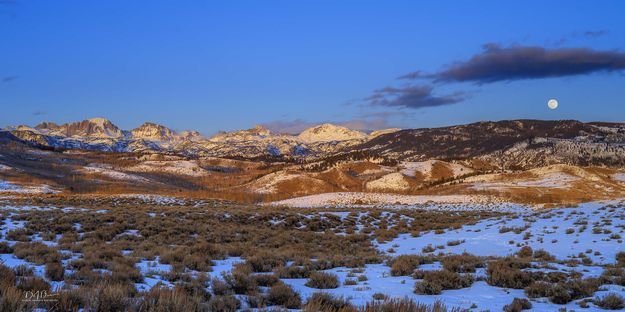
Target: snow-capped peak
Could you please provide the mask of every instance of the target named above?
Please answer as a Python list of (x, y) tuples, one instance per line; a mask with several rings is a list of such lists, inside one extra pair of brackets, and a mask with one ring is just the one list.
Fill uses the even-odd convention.
[(200, 133), (197, 131), (192, 131), (186, 130), (179, 133), (180, 137), (187, 139), (191, 139), (200, 138), (202, 137)]
[(96, 125), (104, 128), (108, 124), (112, 124), (108, 119), (100, 117), (95, 117), (97, 118), (91, 118), (86, 121), (88, 121)]
[(138, 138), (157, 141), (162, 141), (172, 139), (175, 135), (173, 131), (166, 127), (161, 125), (149, 122), (146, 122), (139, 127), (132, 130), (131, 133), (134, 138)]
[(36, 128), (34, 129), (43, 130), (48, 130), (50, 131), (57, 130), (61, 127), (59, 125), (53, 122), (42, 122), (34, 127)]
[(210, 141), (216, 142), (235, 141), (243, 141), (258, 140), (268, 138), (272, 136), (271, 131), (260, 125), (254, 126), (254, 128), (243, 130), (228, 132), (222, 132), (217, 134), (210, 138)]
[(369, 132), (369, 138), (374, 138), (381, 135), (385, 134), (392, 133), (402, 130), (401, 128), (388, 128), (386, 129), (382, 129), (374, 131), (373, 130), (370, 134)]
[(366, 133), (341, 126), (339, 126), (327, 123), (309, 128), (305, 130), (298, 135), (298, 138), (306, 142), (312, 143), (315, 142), (322, 142), (339, 141), (352, 140), (363, 139), (367, 137)]
[(57, 130), (62, 135), (69, 137), (98, 137), (117, 138), (125, 136), (122, 130), (121, 130), (109, 120), (104, 118), (93, 118), (91, 119), (85, 120), (78, 122), (67, 123), (59, 126)]

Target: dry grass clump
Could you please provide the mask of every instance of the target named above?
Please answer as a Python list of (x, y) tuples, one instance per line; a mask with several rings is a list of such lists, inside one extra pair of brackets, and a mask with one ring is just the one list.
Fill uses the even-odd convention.
[(254, 293), (257, 288), (256, 280), (251, 274), (250, 266), (244, 265), (237, 265), (231, 272), (227, 273), (222, 273), (222, 277), (225, 282), (229, 288), (236, 294), (247, 294)]
[[(437, 301), (430, 305), (415, 302), (408, 298), (403, 298), (401, 299), (396, 298), (392, 299), (388, 299), (383, 301), (377, 301), (369, 302), (362, 308), (357, 311), (362, 312), (391, 312), (389, 311), (398, 312), (446, 312), (448, 310), (442, 301)], [(453, 308), (451, 312), (459, 312), (463, 309)]]
[(111, 270), (112, 272), (111, 276), (111, 280), (115, 282), (125, 283), (126, 282), (139, 283), (143, 283), (143, 276), (138, 268), (136, 268), (133, 264), (119, 261), (115, 261), (112, 266)]
[(549, 300), (554, 303), (559, 304), (565, 304), (571, 301), (572, 299), (571, 295), (568, 290), (564, 285), (558, 284), (556, 284), (550, 289), (549, 294)]
[(528, 286), (536, 279), (536, 275), (540, 275), (533, 272), (527, 272), (522, 270), (531, 266), (528, 260), (521, 259), (510, 257), (505, 258), (493, 261), (488, 264), (487, 273), (488, 276), (487, 281), (490, 285), (505, 288), (522, 289)]
[(270, 287), (280, 282), (280, 281), (279, 277), (273, 274), (256, 274), (258, 275), (253, 275), (253, 278), (258, 286), (265, 287)]
[(35, 308), (29, 303), (23, 300), (25, 291), (36, 289), (36, 287), (41, 287), (41, 290), (46, 291), (50, 289), (50, 287), (46, 282), (39, 278), (35, 278), (31, 276), (20, 276), (12, 269), (0, 263), (0, 311), (4, 312), (21, 311), (28, 311)]
[(621, 267), (625, 267), (625, 252), (618, 252), (616, 255), (616, 262), (617, 266)]
[(11, 230), (7, 232), (6, 237), (7, 240), (14, 241), (26, 242), (30, 241), (30, 239), (29, 234), (27, 230), (23, 228), (19, 228), (17, 229)]
[(533, 257), (534, 252), (532, 248), (529, 246), (522, 246), (516, 253), (516, 255), (521, 258), (529, 258)]
[(292, 265), (285, 267), (279, 267), (274, 269), (274, 273), (281, 278), (293, 279), (296, 278), (307, 278), (310, 276), (311, 270), (308, 266), (299, 266)]
[(595, 298), (593, 301), (594, 304), (604, 309), (611, 310), (621, 310), (625, 309), (625, 299), (621, 296), (617, 294), (613, 293), (604, 296), (600, 298)]
[(165, 257), (171, 257), (170, 262), (182, 262), (188, 269), (204, 272), (210, 272), (212, 269), (213, 259), (221, 259), (225, 258), (225, 253), (214, 245), (206, 242), (199, 242), (189, 247), (189, 253), (185, 255), (182, 259), (171, 254), (169, 254)]
[(131, 306), (132, 302), (131, 298), (136, 294), (136, 290), (133, 284), (127, 284), (102, 282), (96, 285), (88, 286), (83, 289), (83, 302), (85, 310), (90, 311), (121, 311), (128, 310)]
[(281, 282), (278, 282), (270, 288), (267, 298), (269, 304), (282, 306), (289, 309), (299, 309), (301, 305), (301, 299), (299, 294), (292, 289), (292, 287)]
[(416, 270), (419, 265), (430, 263), (434, 261), (432, 257), (415, 255), (401, 255), (389, 261), (388, 263), (391, 267), (391, 276), (405, 276), (410, 275)]
[(315, 271), (311, 273), (309, 280), (304, 284), (308, 287), (320, 289), (331, 289), (339, 287), (339, 283), (338, 278), (335, 274)]
[(58, 301), (54, 302), (55, 309), (50, 311), (80, 311), (84, 305), (85, 297), (91, 296), (82, 288), (78, 288), (74, 289), (68, 289), (57, 292), (54, 298)]
[(439, 294), (444, 290), (465, 288), (471, 286), (474, 280), (472, 276), (468, 274), (461, 274), (446, 270), (440, 270), (438, 271), (421, 271), (417, 273), (422, 276), (423, 281), (418, 282), (415, 284), (414, 291), (416, 294), (435, 295)]
[(306, 312), (321, 312), (319, 311), (328, 312), (357, 312), (358, 310), (354, 307), (345, 299), (341, 297), (337, 297), (327, 293), (319, 292), (313, 294), (308, 300), (301, 311)]
[(13, 248), (6, 242), (0, 242), (0, 254), (6, 254), (13, 253)]
[(374, 293), (372, 296), (373, 299), (376, 300), (385, 300), (389, 298), (388, 295), (387, 295), (383, 293)]
[(211, 280), (211, 290), (214, 295), (219, 295), (221, 296), (226, 295), (230, 295), (234, 293), (230, 287), (224, 280), (216, 278), (215, 278)]
[(65, 273), (65, 269), (60, 263), (56, 262), (50, 262), (52, 263), (47, 263), (45, 266), (45, 276), (49, 279), (53, 281), (62, 281), (64, 278)]
[(621, 286), (625, 286), (625, 269), (620, 267), (616, 267), (612, 268), (606, 268), (602, 274), (601, 279), (603, 283), (607, 284), (611, 283), (616, 284)]
[(422, 253), (431, 253), (437, 250), (435, 249), (437, 248), (433, 247), (430, 243), (430, 245), (428, 245), (422, 248)]
[(211, 297), (208, 303), (208, 311), (214, 311), (233, 312), (237, 311), (241, 305), (240, 301), (235, 297), (231, 295), (219, 296), (221, 295), (218, 295)]
[(527, 299), (523, 298), (514, 298), (512, 302), (512, 303), (509, 304), (504, 306), (503, 311), (506, 312), (520, 312), (523, 310), (527, 310), (532, 308), (532, 304)]
[(552, 285), (551, 283), (543, 281), (536, 281), (525, 287), (525, 294), (530, 298), (535, 298), (548, 297), (550, 293)]
[(23, 277), (17, 279), (16, 287), (20, 290), (25, 291), (50, 291), (51, 287), (45, 280), (39, 277), (31, 276)]
[(27, 302), (23, 300), (24, 296), (23, 292), (13, 287), (8, 288), (0, 288), (0, 311), (4, 312), (23, 311), (28, 311), (34, 308)]
[(120, 250), (111, 245), (105, 244), (101, 241), (95, 240), (85, 240), (83, 243), (84, 246), (83, 251), (83, 258), (85, 262), (87, 267), (94, 269), (108, 269), (114, 259), (124, 258), (123, 257)]
[(575, 300), (589, 297), (599, 290), (599, 286), (603, 283), (599, 279), (593, 278), (587, 278), (585, 279), (575, 279), (565, 280), (555, 283), (543, 280), (535, 281), (525, 288), (525, 294), (530, 298), (538, 298), (547, 297), (552, 302), (558, 304), (565, 304)]
[(247, 259), (246, 258), (246, 263), (250, 266), (253, 272), (271, 272), (278, 267), (282, 267), (286, 264), (286, 260), (284, 258), (277, 255), (266, 252), (261, 252), (257, 254)]
[(543, 261), (547, 262), (551, 262), (556, 260), (556, 257), (552, 255), (548, 252), (542, 249), (540, 249), (534, 251), (533, 256), (534, 259)]
[(452, 240), (447, 242), (447, 246), (455, 246), (465, 243), (465, 240)]
[(139, 311), (164, 312), (172, 311), (173, 312), (178, 311), (182, 312), (187, 311), (202, 311), (207, 310), (202, 308), (202, 299), (194, 296), (189, 296), (182, 288), (176, 287), (173, 289), (155, 286), (148, 292), (144, 294), (138, 309)]
[(212, 269), (212, 261), (210, 258), (200, 254), (189, 254), (184, 257), (183, 262), (184, 266), (191, 270), (199, 271), (204, 272), (210, 272)]
[(453, 255), (442, 258), (441, 261), (443, 268), (449, 271), (460, 273), (474, 273), (476, 270), (476, 268), (483, 268), (485, 265), (485, 258), (476, 256), (464, 253), (460, 255)]
[(61, 261), (61, 257), (55, 249), (38, 242), (29, 243), (19, 242), (14, 245), (13, 250), (14, 255), (18, 258), (23, 259), (36, 264), (41, 265), (48, 263), (57, 262)]

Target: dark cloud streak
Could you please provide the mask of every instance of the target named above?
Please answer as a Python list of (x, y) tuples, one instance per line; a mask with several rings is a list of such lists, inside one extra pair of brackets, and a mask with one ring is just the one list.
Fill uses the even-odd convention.
[(8, 83), (13, 81), (19, 78), (17, 77), (19, 76), (5, 76), (7, 77), (2, 77), (0, 80), (3, 83)]
[(407, 80), (425, 78), (426, 76), (420, 71), (415, 71), (401, 76), (396, 79), (402, 79)]
[(596, 31), (587, 31), (583, 32), (583, 34), (585, 37), (594, 38), (600, 37), (605, 35), (608, 34), (608, 31), (604, 30), (598, 30)]
[[(473, 56), (467, 61), (457, 62), (445, 69), (436, 73), (418, 77), (428, 78), (436, 82), (474, 82), (480, 84), (502, 81), (507, 81), (585, 75), (600, 72), (613, 72), (625, 70), (625, 53), (618, 51), (601, 51), (585, 48), (573, 48), (547, 49), (543, 47), (531, 46), (522, 46), (502, 47), (496, 44), (486, 44), (483, 52)], [(403, 77), (412, 75), (408, 74)]]
[(453, 104), (458, 103), (466, 99), (466, 94), (462, 92), (457, 92), (442, 96), (437, 96), (433, 94), (433, 86), (427, 85), (412, 85), (414, 86), (400, 87), (388, 87), (374, 91), (373, 95), (365, 99), (367, 101), (372, 105), (392, 107), (397, 107), (417, 109), (427, 107), (433, 107)]

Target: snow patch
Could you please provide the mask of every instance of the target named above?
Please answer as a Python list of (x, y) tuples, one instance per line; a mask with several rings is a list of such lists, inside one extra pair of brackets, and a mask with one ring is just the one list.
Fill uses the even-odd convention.
[(190, 160), (178, 160), (176, 161), (145, 161), (138, 165), (133, 166), (128, 168), (127, 170), (137, 172), (163, 172), (175, 174), (180, 175), (184, 175), (198, 177), (205, 175), (207, 172), (202, 168), (194, 161)]
[(19, 185), (6, 181), (0, 180), (0, 193), (5, 192), (11, 193), (30, 194), (52, 194), (60, 192), (51, 188), (50, 186), (42, 184), (40, 185), (29, 185), (31, 186), (23, 185)]
[(402, 173), (396, 172), (395, 173), (391, 173), (384, 176), (376, 180), (367, 183), (366, 185), (367, 189), (376, 190), (406, 190), (410, 188), (408, 181), (407, 182)]
[(83, 167), (82, 170), (88, 173), (93, 173), (101, 175), (116, 180), (121, 180), (143, 182), (148, 182), (149, 180), (139, 176), (132, 174), (125, 173), (120, 171), (113, 170), (111, 166), (100, 164), (90, 164), (90, 165)]
[(293, 198), (270, 203), (267, 205), (280, 206), (287, 206), (299, 208), (330, 208), (334, 207), (359, 208), (375, 207), (395, 209), (416, 208), (420, 209), (465, 211), (472, 210), (524, 211), (530, 208), (528, 208), (508, 203), (501, 202), (495, 197), (475, 195), (403, 195), (384, 193), (343, 192), (325, 193)]

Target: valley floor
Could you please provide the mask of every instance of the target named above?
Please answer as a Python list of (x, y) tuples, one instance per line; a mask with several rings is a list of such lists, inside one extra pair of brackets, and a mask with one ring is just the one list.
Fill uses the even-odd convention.
[[(621, 200), (581, 204), (577, 207), (534, 210), (523, 206), (501, 203), (493, 209), (474, 197), (470, 203), (461, 203), (459, 197), (436, 198), (393, 195), (351, 194), (361, 200), (359, 205), (341, 201), (345, 194), (318, 195), (261, 206), (246, 206), (220, 201), (202, 201), (154, 195), (137, 195), (98, 197), (46, 197), (0, 196), (0, 294), (5, 297), (1, 304), (24, 309), (38, 307), (51, 310), (53, 303), (29, 303), (22, 300), (25, 291), (46, 289), (68, 308), (92, 309), (96, 296), (99, 303), (128, 308), (149, 307), (149, 297), (164, 305), (172, 300), (172, 293), (186, 297), (182, 310), (227, 311), (282, 307), (312, 311), (316, 304), (332, 302), (353, 310), (370, 305), (399, 304), (395, 299), (476, 311), (516, 311), (513, 307), (530, 306), (532, 311), (625, 309), (625, 245), (621, 236), (625, 234), (625, 206)], [(395, 197), (382, 199), (394, 205), (379, 205), (375, 200), (385, 196)]]

